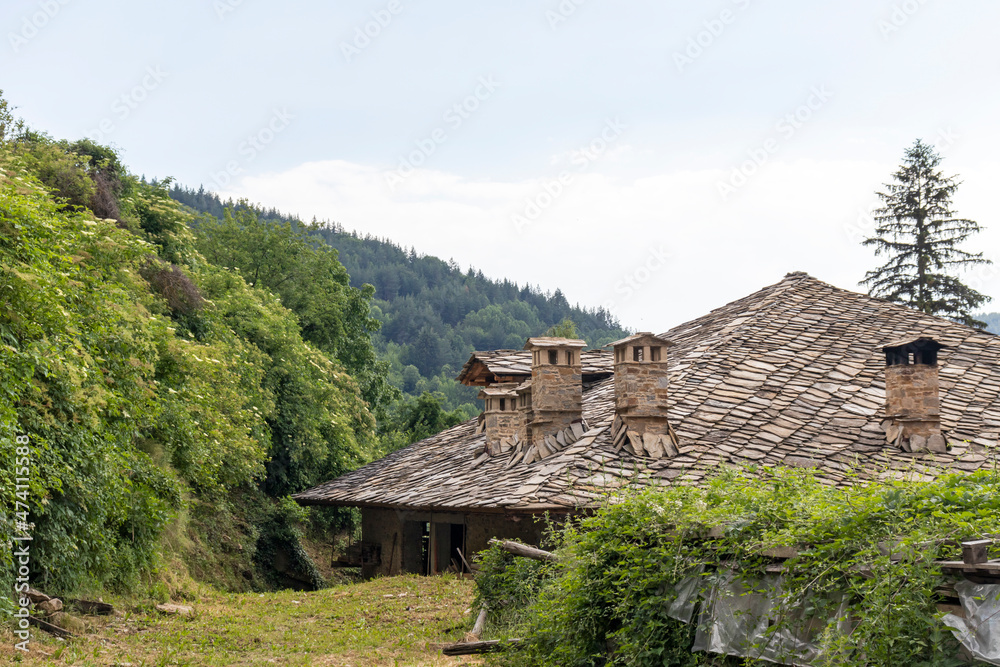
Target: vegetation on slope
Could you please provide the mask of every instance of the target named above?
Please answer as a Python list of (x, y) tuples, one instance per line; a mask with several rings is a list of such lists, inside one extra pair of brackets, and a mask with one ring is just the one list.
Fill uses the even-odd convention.
[[(349, 287), (344, 270), (323, 251), (299, 245), (298, 262), (326, 269), (341, 298), (315, 305), (315, 320), (305, 321), (283, 305), (280, 294), (248, 281), (238, 272), (205, 260), (191, 231), (193, 215), (170, 198), (165, 184), (146, 184), (126, 171), (112, 150), (87, 141), (65, 142), (20, 128), (0, 143), (0, 458), (13, 463), (20, 439), (29, 489), (17, 489), (12, 465), (0, 467), (0, 502), (13, 508), (17, 490), (30, 509), (29, 516), (0, 515), (0, 540), (8, 544), (14, 534), (31, 533), (31, 582), (54, 592), (155, 585), (158, 569), (179, 551), (206, 578), (235, 588), (263, 588), (276, 585), (316, 586), (320, 582), (298, 539), (305, 512), (282, 497), (367, 463), (377, 452), (374, 418), (364, 395), (379, 373), (370, 339), (369, 293)], [(11, 589), (13, 568), (9, 549), (0, 556), (0, 585)], [(313, 528), (335, 527), (338, 516), (314, 512)], [(308, 326), (336, 321), (339, 328), (316, 332)], [(274, 571), (274, 562), (290, 562), (283, 572)], [(217, 566), (207, 571), (199, 565), (207, 560)]]
[(453, 379), (473, 351), (495, 349), (520, 349), (528, 337), (541, 334), (567, 320), (573, 321), (576, 333), (594, 348), (627, 335), (616, 320), (604, 310), (589, 310), (570, 305), (560, 290), (548, 295), (533, 287), (489, 279), (473, 268), (463, 272), (454, 261), (446, 262), (432, 256), (418, 255), (416, 250), (402, 248), (389, 241), (346, 231), (337, 224), (306, 224), (272, 209), (266, 211), (243, 202), (222, 202), (214, 193), (175, 186), (169, 192), (177, 201), (216, 218), (224, 219), (226, 208), (253, 212), (258, 218), (278, 225), (289, 224), (303, 228), (335, 249), (354, 287), (373, 286), (372, 313), (383, 325), (373, 338), (380, 358), (387, 364), (389, 382), (406, 396), (403, 406), (414, 410), (417, 398), (430, 391), (447, 411), (459, 410), (468, 418), (477, 413), (476, 390), (462, 386)]

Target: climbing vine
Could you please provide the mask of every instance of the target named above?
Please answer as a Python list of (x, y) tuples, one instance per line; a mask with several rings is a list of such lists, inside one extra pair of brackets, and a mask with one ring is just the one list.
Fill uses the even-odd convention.
[[(937, 561), (961, 559), (960, 542), (1000, 533), (1000, 477), (994, 470), (943, 476), (934, 481), (895, 480), (861, 481), (842, 488), (828, 486), (814, 470), (748, 467), (721, 470), (701, 487), (656, 488), (610, 495), (592, 516), (564, 524), (552, 537), (558, 543), (556, 564), (519, 573), (530, 575), (521, 588), (539, 591), (530, 604), (522, 604), (519, 622), (506, 624), (526, 640), (496, 660), (508, 665), (644, 665), (766, 664), (765, 655), (773, 662), (827, 665), (919, 665), (940, 667), (963, 664), (960, 647), (938, 612), (936, 589), (947, 581)], [(504, 561), (494, 554), (484, 557), (478, 586), (485, 603), (502, 605), (511, 587)], [(742, 631), (757, 625), (758, 631), (730, 638), (713, 623), (732, 610), (730, 624)], [(679, 618), (686, 605), (691, 622)]]

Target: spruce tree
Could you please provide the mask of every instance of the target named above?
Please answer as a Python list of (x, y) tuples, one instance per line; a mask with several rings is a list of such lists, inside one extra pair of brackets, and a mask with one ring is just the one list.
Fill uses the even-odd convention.
[(981, 253), (974, 254), (958, 248), (961, 243), (981, 229), (976, 221), (953, 217), (951, 199), (959, 184), (954, 177), (945, 177), (937, 168), (942, 159), (933, 148), (918, 139), (905, 153), (902, 165), (893, 175), (894, 182), (884, 185), (885, 191), (876, 193), (883, 205), (874, 211), (875, 235), (864, 240), (862, 244), (874, 246), (876, 255), (886, 255), (889, 259), (883, 266), (868, 272), (861, 284), (868, 286), (871, 295), (972, 326), (981, 327), (986, 325), (972, 317), (971, 312), (991, 298), (962, 283), (952, 272), (976, 265), (991, 264)]

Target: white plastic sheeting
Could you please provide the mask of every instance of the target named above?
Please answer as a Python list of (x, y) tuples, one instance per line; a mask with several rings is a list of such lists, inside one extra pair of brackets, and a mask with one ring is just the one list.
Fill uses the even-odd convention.
[(1000, 665), (1000, 584), (978, 584), (967, 581), (961, 581), (954, 586), (966, 615), (964, 619), (954, 614), (946, 614), (943, 618), (944, 623), (948, 626), (959, 641), (977, 658), (991, 664)]
[(829, 620), (806, 618), (803, 610), (807, 605), (799, 604), (790, 619), (786, 616), (779, 630), (772, 625), (778, 613), (787, 613), (778, 603), (781, 597), (781, 577), (769, 576), (750, 582), (740, 579), (730, 572), (720, 572), (715, 579), (702, 609), (692, 651), (705, 651), (758, 659), (789, 665), (808, 665), (819, 656), (819, 647), (814, 639), (831, 624), (841, 631), (846, 631), (846, 600), (840, 600)]
[(674, 590), (677, 595), (667, 609), (667, 615), (686, 624), (690, 624), (698, 605), (700, 593), (707, 582), (703, 572), (705, 567), (699, 566), (693, 569), (676, 584)]

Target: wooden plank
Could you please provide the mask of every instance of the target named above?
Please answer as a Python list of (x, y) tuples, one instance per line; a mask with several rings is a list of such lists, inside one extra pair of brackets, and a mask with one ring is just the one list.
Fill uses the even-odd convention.
[(75, 637), (74, 634), (58, 626), (54, 625), (34, 616), (28, 616), (29, 623), (57, 637), (66, 639)]
[(487, 605), (484, 605), (480, 610), (474, 625), (471, 631), (471, 635), (477, 640), (480, 638), (485, 627), (488, 611)]
[(962, 561), (937, 561), (936, 563), (943, 569), (960, 571), (972, 573), (976, 572), (995, 573), (1000, 573), (1000, 562), (986, 562), (969, 565)]

